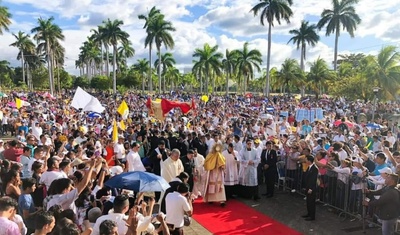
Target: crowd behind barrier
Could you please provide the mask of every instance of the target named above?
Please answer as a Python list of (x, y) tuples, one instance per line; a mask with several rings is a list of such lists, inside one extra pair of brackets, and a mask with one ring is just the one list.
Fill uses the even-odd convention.
[[(131, 93), (116, 96), (103, 93), (87, 93), (81, 89), (79, 93), (84, 104), (73, 100), (73, 91), (68, 91), (56, 98), (47, 93), (12, 93), (0, 102), (1, 133), (5, 136), (12, 135), (13, 141), (0, 141), (2, 193), (10, 198), (0, 199), (0, 209), (7, 211), (8, 219), (17, 220), (21, 231), (25, 222), (29, 232), (36, 229), (32, 219), (36, 214), (46, 222), (40, 229), (44, 233), (63, 234), (57, 231), (76, 225), (73, 229), (98, 235), (102, 224), (111, 229), (118, 228), (119, 234), (158, 233), (154, 225), (153, 209), (159, 204), (166, 217), (162, 213), (156, 216), (165, 234), (183, 234), (183, 227), (191, 223), (189, 218), (193, 212), (192, 199), (202, 197), (204, 202), (214, 203), (224, 208), (228, 198), (236, 196), (258, 200), (264, 195), (268, 198), (276, 197), (274, 184), (279, 183), (277, 188), (306, 195), (307, 209), (314, 198), (340, 213), (344, 217), (367, 219), (368, 224), (381, 224), (384, 235), (386, 221), (373, 205), (379, 199), (374, 190), (387, 188), (388, 179), (400, 170), (399, 124), (377, 115), (375, 123), (357, 119), (360, 113), (370, 113), (373, 108), (371, 102), (356, 101), (352, 102), (341, 98), (298, 98), (290, 96), (276, 96), (270, 98), (243, 96), (214, 96), (182, 94), (174, 92), (157, 96), (144, 96)], [(164, 193), (157, 189), (144, 192), (135, 192), (116, 189), (108, 179), (137, 171), (147, 172), (171, 187)], [(395, 102), (379, 105), (379, 110), (396, 113), (400, 106)], [(318, 169), (318, 176), (313, 183), (308, 171), (312, 168), (316, 171), (314, 164)], [(54, 217), (37, 211), (36, 206), (61, 216)], [(169, 109), (165, 106), (191, 109), (187, 115), (179, 109)], [(152, 112), (164, 116), (161, 121), (150, 115)], [(308, 221), (315, 221), (315, 214), (305, 216)], [(177, 201), (183, 205), (183, 211), (177, 211)], [(115, 220), (116, 224), (101, 222)], [(131, 222), (127, 227), (125, 219)]]

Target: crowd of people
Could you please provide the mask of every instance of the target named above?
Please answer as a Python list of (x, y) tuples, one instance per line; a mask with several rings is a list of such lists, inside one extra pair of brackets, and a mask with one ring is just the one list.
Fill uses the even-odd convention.
[[(262, 196), (268, 198), (275, 197), (275, 187), (283, 182), (283, 187), (293, 193), (300, 192), (306, 194), (307, 212), (303, 217), (308, 221), (316, 220), (315, 204), (318, 200), (339, 210), (361, 215), (363, 206), (367, 208), (365, 215), (382, 224), (382, 234), (391, 234), (398, 217), (400, 203), (397, 185), (400, 162), (399, 126), (377, 115), (373, 125), (357, 119), (357, 114), (372, 112), (371, 102), (351, 101), (323, 97), (323, 99), (276, 96), (269, 100), (262, 97), (244, 96), (209, 96), (206, 103), (201, 97), (174, 92), (152, 97), (183, 101), (195, 100), (196, 108), (186, 115), (176, 108), (166, 115), (164, 120), (157, 120), (149, 115), (146, 105), (147, 96), (132, 93), (116, 96), (103, 93), (93, 93), (106, 109), (96, 116), (70, 106), (74, 91), (66, 91), (57, 97), (35, 93), (13, 93), (0, 101), (1, 132), (8, 141), (0, 140), (1, 172), (0, 234), (92, 234), (96, 235), (123, 234), (183, 234), (193, 212), (193, 200), (198, 199), (224, 207), (229, 200), (236, 197), (257, 200)], [(122, 172), (145, 171), (162, 177), (171, 186), (164, 192), (135, 192), (105, 186), (106, 181)], [(297, 110), (323, 109), (322, 119), (296, 117)], [(129, 105), (129, 115), (125, 118), (116, 111), (123, 100)], [(399, 107), (395, 102), (380, 105), (385, 112), (396, 113)], [(113, 138), (113, 121), (119, 124), (117, 138)], [(27, 106), (15, 107), (15, 98), (23, 100)]]

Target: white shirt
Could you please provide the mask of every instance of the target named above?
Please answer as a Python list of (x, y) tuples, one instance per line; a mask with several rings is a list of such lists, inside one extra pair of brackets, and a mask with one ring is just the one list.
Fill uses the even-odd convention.
[(77, 189), (74, 189), (69, 192), (65, 194), (60, 194), (49, 196), (52, 198), (48, 201), (47, 206), (47, 210), (53, 206), (54, 205), (59, 205), (61, 206), (63, 210), (70, 209), (72, 209), (77, 215), (77, 209), (75, 205), (75, 201), (78, 197), (79, 196), (78, 191)]
[(347, 152), (346, 151), (342, 149), (343, 150), (337, 151), (338, 156), (340, 161), (344, 161), (348, 156)]
[(242, 152), (241, 151), (243, 147), (243, 145), (242, 141), (239, 140), (238, 142), (233, 141), (234, 150), (238, 152)]
[(43, 173), (40, 179), (40, 183), (46, 185), (46, 186), (48, 190), (50, 186), (53, 181), (57, 179), (64, 178), (65, 178), (63, 173), (59, 171), (47, 171)]
[(343, 135), (335, 135), (333, 139), (333, 142), (347, 142), (345, 140), (345, 136)]
[(32, 158), (22, 155), (21, 156), (21, 160), (22, 168), (23, 178), (28, 178), (32, 177), (31, 165), (30, 163)]
[(206, 143), (208, 147), (208, 152), (210, 152), (212, 148), (215, 143), (215, 140), (212, 138), (208, 139), (210, 140), (206, 140)]
[(394, 142), (395, 144), (396, 138), (393, 136), (389, 136), (391, 137), (387, 137), (386, 139), (389, 143), (390, 144), (389, 147), (392, 148), (393, 148)]
[(93, 230), (92, 235), (100, 235), (99, 230), (100, 225), (103, 221), (108, 220), (109, 220), (113, 221), (117, 223), (118, 230), (118, 234), (126, 234), (128, 230), (128, 228), (125, 221), (126, 220), (128, 219), (128, 216), (125, 215), (120, 213), (115, 213), (109, 212), (109, 214), (101, 216), (97, 219), (95, 225), (93, 226)]
[(88, 139), (85, 137), (81, 138), (83, 137), (78, 136), (75, 140), (76, 144), (80, 144), (85, 141)]
[(138, 153), (139, 152), (134, 152), (132, 149), (126, 156), (127, 165), (128, 169), (128, 171), (146, 171), (145, 167), (144, 167), (140, 157)]
[(125, 149), (123, 144), (116, 143), (114, 146), (114, 152), (118, 160), (119, 159), (124, 159), (125, 157)]
[(166, 195), (166, 223), (170, 224), (174, 224), (175, 228), (180, 228), (184, 226), (184, 218), (185, 212), (190, 211), (191, 211), (191, 208), (186, 198), (179, 193), (177, 192), (173, 192)]

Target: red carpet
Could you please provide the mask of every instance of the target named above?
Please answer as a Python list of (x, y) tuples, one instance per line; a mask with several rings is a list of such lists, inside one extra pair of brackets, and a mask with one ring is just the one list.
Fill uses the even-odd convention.
[(240, 235), (244, 234), (261, 235), (300, 235), (302, 234), (276, 221), (248, 206), (236, 200), (229, 200), (227, 203), (225, 208), (221, 208), (218, 203), (209, 204), (203, 202), (200, 198), (194, 202), (194, 213), (193, 218), (200, 224), (212, 233), (216, 235)]

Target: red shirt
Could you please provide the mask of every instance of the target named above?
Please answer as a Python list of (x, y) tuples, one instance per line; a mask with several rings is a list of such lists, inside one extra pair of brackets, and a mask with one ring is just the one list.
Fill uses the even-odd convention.
[(12, 147), (3, 151), (3, 155), (5, 159), (16, 162), (20, 162), (20, 156), (22, 155), (23, 151), (23, 149)]

